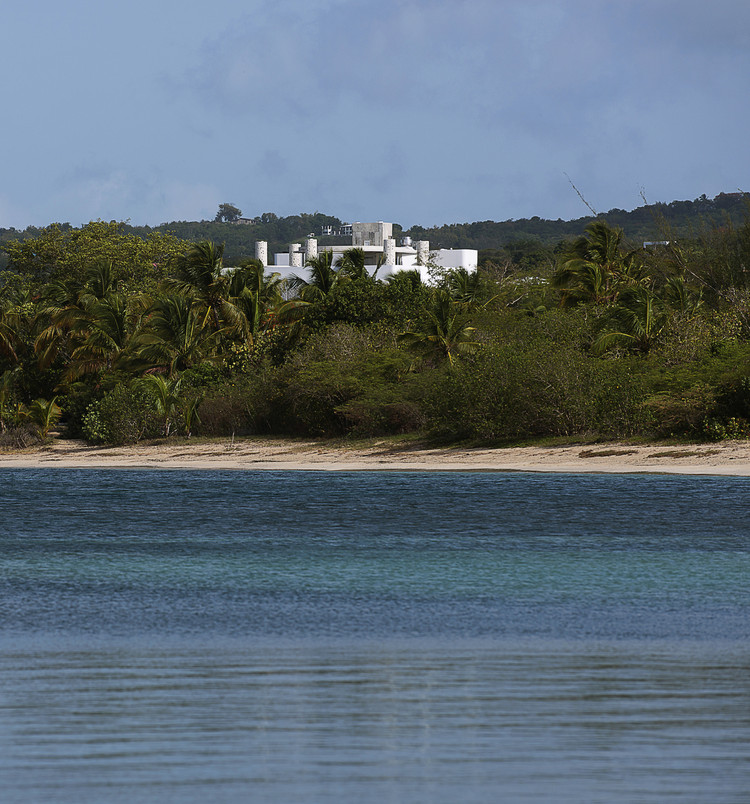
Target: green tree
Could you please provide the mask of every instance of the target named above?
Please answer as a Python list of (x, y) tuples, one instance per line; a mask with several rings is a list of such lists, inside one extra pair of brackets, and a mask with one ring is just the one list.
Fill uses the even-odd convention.
[(13, 362), (17, 361), (16, 344), (18, 337), (18, 316), (13, 304), (8, 300), (0, 299), (0, 354), (3, 354)]
[[(111, 337), (118, 345), (117, 352), (124, 346), (125, 298), (116, 291), (116, 283), (113, 278), (111, 264), (105, 261), (97, 261), (87, 267), (82, 284), (72, 279), (54, 279), (44, 287), (37, 318), (39, 331), (34, 346), (41, 367), (48, 368), (61, 353), (65, 365), (70, 363), (73, 351), (87, 341), (99, 321), (99, 347), (103, 347), (105, 335)], [(80, 368), (89, 361), (82, 359), (83, 353), (79, 352)], [(72, 377), (93, 369), (87, 367), (81, 372), (73, 372)], [(123, 332), (117, 333), (119, 327)]]
[(551, 282), (553, 287), (561, 290), (561, 306), (571, 307), (581, 303), (608, 304), (616, 300), (622, 289), (645, 281), (641, 249), (624, 251), (624, 234), (621, 229), (610, 226), (605, 220), (596, 220), (586, 226), (585, 234), (577, 239), (561, 254), (558, 265)]
[(238, 220), (242, 215), (242, 211), (237, 207), (230, 203), (223, 203), (219, 205), (217, 214), (215, 218), (215, 222), (233, 222)]
[(60, 408), (56, 403), (56, 397), (51, 400), (37, 399), (29, 406), (28, 413), (28, 418), (39, 430), (40, 435), (45, 438), (48, 434), (50, 429), (56, 424), (60, 417), (62, 412)]
[(228, 296), (232, 303), (243, 316), (242, 328), (249, 340), (253, 341), (258, 336), (269, 313), (278, 308), (283, 303), (282, 292), (283, 281), (279, 273), (266, 274), (264, 267), (258, 260), (250, 259), (229, 274)]
[[(368, 280), (373, 279), (366, 268), (366, 255), (362, 248), (354, 247), (345, 251), (336, 261), (335, 265), (338, 270), (338, 274), (339, 278), (348, 278), (354, 280)], [(376, 266), (379, 270), (380, 265)]]
[(94, 221), (78, 229), (54, 224), (39, 231), (38, 236), (7, 242), (5, 247), (12, 270), (42, 280), (52, 279), (73, 280), (80, 284), (84, 283), (89, 267), (95, 263), (107, 263), (111, 265), (114, 276), (119, 280), (142, 283), (163, 276), (167, 266), (184, 248), (184, 244), (169, 233), (151, 232), (144, 237), (125, 232), (123, 223)]
[(203, 326), (208, 326), (217, 333), (223, 326), (241, 327), (241, 314), (229, 300), (229, 281), (223, 272), (223, 256), (224, 246), (208, 241), (202, 241), (193, 245), (175, 260), (173, 272), (167, 281), (167, 286), (191, 299), (195, 308), (203, 313)]
[(126, 349), (129, 344), (128, 314), (124, 295), (117, 293), (111, 293), (102, 299), (96, 299), (86, 305), (86, 309), (71, 326), (72, 332), (78, 343), (71, 351), (69, 365), (64, 375), (66, 380), (76, 379), (85, 374), (114, 369), (122, 357), (126, 355)]
[(417, 329), (401, 333), (397, 341), (416, 354), (429, 359), (446, 359), (452, 367), (455, 355), (475, 353), (481, 345), (473, 339), (475, 329), (470, 326), (468, 317), (446, 290), (436, 290), (426, 319)]
[(288, 281), (288, 285), (292, 292), (296, 292), (303, 301), (308, 302), (319, 301), (329, 294), (346, 277), (337, 270), (333, 263), (333, 252), (329, 250), (319, 252), (317, 257), (312, 258), (306, 263), (310, 273), (310, 281), (298, 276), (291, 277)]
[(14, 381), (18, 369), (13, 370), (6, 370), (0, 377), (0, 433), (5, 433), (12, 408), (12, 404), (14, 397), (15, 386)]
[(168, 378), (155, 374), (149, 374), (139, 380), (138, 385), (153, 401), (157, 411), (162, 421), (164, 437), (169, 437), (173, 422), (179, 411), (181, 378)]
[(205, 324), (205, 318), (193, 305), (190, 299), (180, 293), (158, 295), (154, 298), (143, 319), (141, 328), (133, 338), (131, 364), (132, 370), (156, 369), (167, 373), (170, 377), (185, 369), (198, 364), (205, 359), (214, 358), (218, 333), (212, 333)]
[(494, 289), (483, 272), (478, 270), (470, 271), (464, 268), (458, 268), (448, 272), (445, 278), (445, 285), (452, 299), (464, 307), (467, 311), (485, 307), (493, 301), (497, 295), (492, 293)]
[(594, 343), (594, 352), (600, 354), (614, 347), (618, 347), (643, 353), (650, 351), (668, 321), (668, 313), (662, 300), (646, 287), (631, 287), (622, 292), (617, 303), (607, 310), (602, 319), (601, 325), (604, 331)]

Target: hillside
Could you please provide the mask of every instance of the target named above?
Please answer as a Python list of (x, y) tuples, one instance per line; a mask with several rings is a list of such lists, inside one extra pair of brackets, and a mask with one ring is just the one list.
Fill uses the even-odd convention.
[[(635, 243), (646, 241), (693, 237), (711, 227), (723, 225), (730, 221), (736, 225), (746, 219), (750, 203), (750, 193), (721, 193), (711, 200), (704, 195), (692, 201), (677, 201), (644, 205), (631, 211), (614, 208), (598, 216), (623, 229), (627, 238)], [(254, 254), (254, 245), (257, 240), (267, 240), (271, 252), (285, 250), (289, 242), (303, 238), (309, 234), (319, 235), (323, 225), (339, 226), (342, 221), (336, 217), (317, 212), (284, 217), (269, 212), (252, 219), (252, 223), (232, 223), (209, 221), (174, 221), (154, 227), (125, 225), (124, 230), (145, 237), (154, 232), (169, 232), (182, 239), (192, 242), (207, 240), (225, 243), (225, 255), (229, 263)], [(428, 239), (434, 248), (472, 248), (480, 250), (500, 249), (514, 243), (531, 241), (551, 247), (565, 240), (579, 236), (595, 216), (591, 215), (567, 221), (543, 219), (535, 216), (529, 219), (448, 224), (430, 228), (414, 226), (406, 230), (396, 223), (394, 230), (398, 236), (410, 236), (414, 239)], [(12, 240), (38, 236), (41, 229), (30, 227), (25, 230), (0, 229), (0, 244)], [(337, 240), (320, 238), (321, 245)]]

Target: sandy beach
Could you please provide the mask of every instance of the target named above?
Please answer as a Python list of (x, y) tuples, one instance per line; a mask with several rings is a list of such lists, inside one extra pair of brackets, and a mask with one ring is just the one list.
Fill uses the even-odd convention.
[(123, 447), (91, 447), (82, 442), (57, 438), (45, 446), (12, 453), (0, 453), (0, 468), (127, 468), (273, 470), (317, 470), (350, 471), (356, 470), (447, 471), (473, 470), (496, 471), (635, 473), (667, 473), (750, 476), (750, 443), (742, 441), (692, 445), (636, 445), (618, 444), (507, 448), (433, 448), (394, 444), (387, 441), (350, 445), (303, 440), (252, 438), (246, 439), (145, 444)]

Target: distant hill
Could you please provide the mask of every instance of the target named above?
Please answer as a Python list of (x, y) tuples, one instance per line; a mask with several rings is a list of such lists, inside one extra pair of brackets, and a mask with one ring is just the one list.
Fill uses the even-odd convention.
[[(621, 227), (629, 240), (636, 242), (695, 237), (707, 228), (725, 225), (730, 221), (736, 225), (744, 221), (750, 213), (750, 193), (722, 193), (709, 200), (705, 195), (693, 201), (677, 201), (644, 205), (629, 212), (621, 209), (612, 209), (595, 217), (604, 218), (612, 225)], [(568, 221), (542, 219), (538, 217), (500, 222), (488, 221), (447, 225), (431, 228), (413, 227), (404, 233), (416, 239), (428, 239), (432, 246), (444, 248), (466, 248), (487, 249), (499, 248), (520, 240), (535, 240), (547, 245), (555, 245), (561, 241), (579, 236), (595, 216), (591, 215)]]
[[(612, 209), (598, 216), (623, 229), (627, 238), (635, 243), (643, 241), (694, 237), (711, 227), (744, 222), (750, 213), (750, 193), (721, 193), (711, 200), (704, 195), (692, 201), (677, 201), (644, 205), (631, 211)], [(286, 250), (288, 243), (314, 233), (322, 245), (341, 239), (320, 237), (322, 226), (339, 227), (342, 222), (339, 218), (317, 212), (284, 217), (269, 212), (243, 223), (204, 221), (194, 222), (184, 221), (165, 223), (156, 227), (137, 227), (126, 225), (125, 230), (143, 236), (154, 231), (170, 232), (181, 238), (192, 242), (207, 239), (225, 243), (225, 255), (229, 263), (254, 254), (254, 245), (257, 240), (268, 240), (270, 252)], [(439, 227), (425, 228), (416, 226), (404, 231), (397, 223), (394, 227), (394, 235), (430, 240), (431, 246), (438, 248), (472, 248), (480, 250), (499, 249), (520, 241), (532, 241), (551, 246), (580, 235), (587, 224), (596, 218), (592, 215), (568, 221), (543, 219), (536, 216), (528, 219), (447, 224)], [(34, 237), (40, 230), (30, 226), (27, 230), (0, 229), (0, 245), (8, 240)]]

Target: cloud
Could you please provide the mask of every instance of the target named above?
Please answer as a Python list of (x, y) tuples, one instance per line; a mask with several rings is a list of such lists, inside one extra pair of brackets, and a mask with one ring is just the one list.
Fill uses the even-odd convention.
[(234, 114), (245, 115), (261, 112), (276, 116), (312, 117), (340, 107), (353, 98), (381, 111), (436, 103), (451, 104), (459, 101), (471, 105), (471, 96), (497, 92), (492, 67), (498, 60), (510, 69), (513, 58), (507, 46), (509, 40), (508, 11), (522, 6), (478, 0), (437, 4), (423, 0), (384, 0), (376, 4), (362, 0), (344, 0), (322, 4), (279, 3), (262, 14), (238, 21), (220, 37), (205, 43), (199, 64), (186, 75), (186, 84), (206, 102)]
[[(135, 171), (104, 164), (86, 164), (77, 166), (61, 175), (55, 180), (52, 194), (43, 203), (50, 220), (65, 220), (76, 224), (98, 219), (107, 220), (130, 220), (137, 209), (138, 218), (131, 221), (135, 224), (166, 222), (180, 220), (194, 220), (201, 217), (212, 219), (222, 199), (220, 189), (214, 183), (177, 180), (156, 170), (145, 171), (142, 167)], [(70, 220), (68, 210), (77, 210), (82, 220)]]
[[(748, 185), (746, 77), (750, 72), (750, 4), (743, 0), (633, 0), (620, 4), (589, 0), (277, 0), (217, 1), (208, 20), (202, 5), (172, 1), (170, 9), (157, 7), (148, 36), (148, 59), (131, 49), (138, 23), (129, 12), (76, 17), (68, 24), (73, 43), (50, 30), (31, 63), (20, 49), (8, 63), (29, 64), (10, 88), (7, 153), (19, 154), (5, 168), (6, 219), (23, 210), (48, 219), (133, 217), (137, 222), (214, 216), (217, 204), (233, 198), (249, 215), (273, 209), (282, 215), (319, 208), (350, 219), (391, 217), (402, 222), (578, 214), (585, 211), (563, 176), (567, 171), (596, 207), (637, 205), (640, 185), (657, 201)], [(99, 32), (112, 39), (111, 56), (92, 64), (86, 41)], [(62, 58), (60, 49), (77, 48), (78, 59)]]

